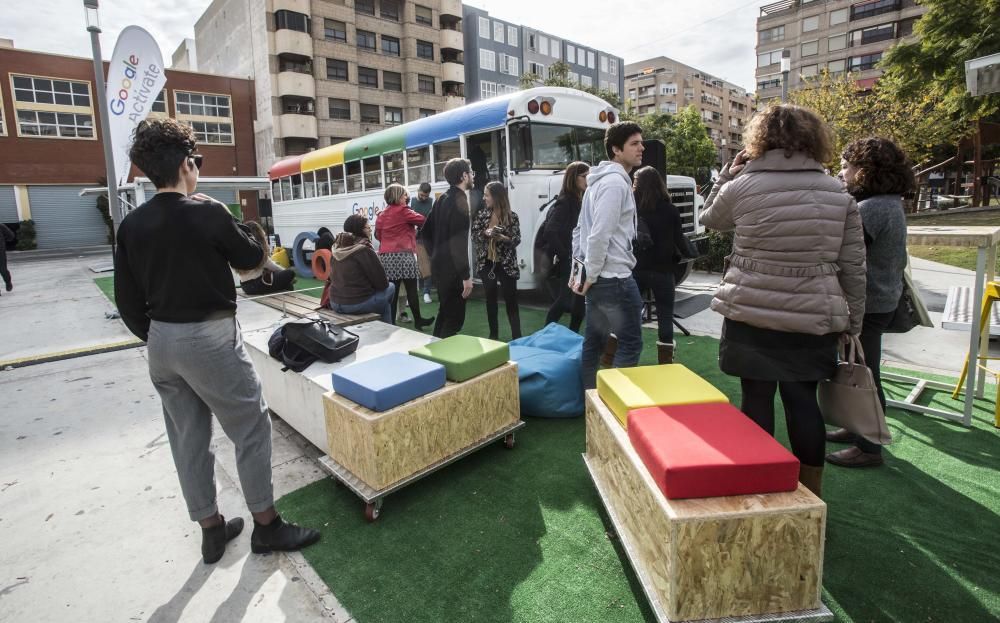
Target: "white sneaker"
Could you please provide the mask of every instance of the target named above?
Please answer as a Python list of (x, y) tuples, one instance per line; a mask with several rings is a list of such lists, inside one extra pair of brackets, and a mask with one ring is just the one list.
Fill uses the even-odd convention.
[(424, 293), (423, 298), (423, 302), (427, 304), (429, 304), (432, 302), (431, 297), (429, 293)]
[(411, 319), (407, 312), (404, 311), (399, 314), (399, 322), (407, 323), (411, 322)]

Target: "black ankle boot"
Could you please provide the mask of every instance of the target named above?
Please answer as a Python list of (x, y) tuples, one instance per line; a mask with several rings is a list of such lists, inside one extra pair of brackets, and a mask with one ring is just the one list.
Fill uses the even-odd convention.
[(224, 554), (227, 542), (235, 538), (241, 533), (244, 526), (244, 521), (240, 516), (227, 521), (222, 516), (222, 521), (219, 525), (208, 528), (202, 528), (203, 537), (202, 548), (203, 559), (206, 564), (212, 564), (218, 561)]
[(254, 528), (251, 538), (251, 552), (260, 554), (275, 551), (295, 551), (319, 541), (320, 533), (315, 530), (301, 527), (293, 523), (284, 522), (279, 515), (272, 522), (266, 525), (261, 525), (254, 521)]
[(422, 318), (416, 319), (415, 323), (416, 329), (420, 330), (426, 327), (433, 325), (435, 320), (434, 316), (427, 318)]

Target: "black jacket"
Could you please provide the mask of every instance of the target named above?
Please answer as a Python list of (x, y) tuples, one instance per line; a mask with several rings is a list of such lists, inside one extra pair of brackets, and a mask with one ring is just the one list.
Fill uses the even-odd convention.
[(466, 192), (456, 186), (452, 186), (437, 199), (422, 229), (421, 238), (431, 259), (431, 270), (435, 278), (443, 279), (457, 277), (462, 280), (471, 279), (468, 249), (470, 234), (470, 216), (468, 200)]
[(568, 263), (572, 252), (572, 233), (577, 224), (581, 208), (581, 203), (575, 196), (560, 194), (555, 203), (550, 208), (552, 214), (548, 216), (543, 234), (547, 251), (554, 257), (558, 257), (560, 262)]
[(236, 314), (236, 294), (231, 268), (247, 270), (259, 266), (264, 259), (264, 251), (245, 227), (237, 222), (222, 203), (196, 200), (177, 193), (159, 193), (123, 219), (118, 232), (115, 260), (115, 298), (122, 320), (137, 337), (146, 341), (151, 320), (179, 323), (200, 322), (220, 312)]
[(681, 258), (688, 254), (688, 243), (683, 233), (679, 211), (668, 199), (660, 200), (653, 211), (638, 211), (638, 218), (643, 219), (648, 227), (653, 244), (648, 248), (635, 254), (637, 262), (634, 270), (652, 270), (662, 272), (673, 272), (674, 268)]

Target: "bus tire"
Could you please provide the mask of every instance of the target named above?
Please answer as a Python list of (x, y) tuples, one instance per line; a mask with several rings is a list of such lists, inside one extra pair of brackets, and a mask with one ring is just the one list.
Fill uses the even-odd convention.
[(313, 272), (306, 256), (306, 252), (303, 247), (306, 239), (314, 243), (318, 240), (317, 234), (313, 232), (302, 232), (297, 235), (293, 244), (293, 264), (298, 275), (303, 278), (313, 278)]
[(330, 250), (325, 249), (318, 249), (313, 254), (311, 264), (313, 274), (315, 278), (325, 282), (330, 276), (332, 255)]

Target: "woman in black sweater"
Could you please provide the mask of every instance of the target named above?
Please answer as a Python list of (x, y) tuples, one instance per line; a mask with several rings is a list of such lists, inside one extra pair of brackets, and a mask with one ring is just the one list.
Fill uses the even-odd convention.
[(556, 298), (546, 316), (545, 324), (559, 321), (565, 311), (570, 313), (570, 329), (578, 333), (585, 315), (585, 298), (574, 293), (568, 285), (572, 264), (572, 233), (577, 223), (581, 207), (582, 196), (587, 186), (587, 177), (590, 166), (583, 162), (572, 162), (565, 170), (561, 192), (553, 205), (549, 208), (551, 212), (544, 229), (543, 236), (546, 249), (553, 259), (552, 276), (555, 280)]
[(634, 175), (633, 187), (639, 220), (639, 234), (635, 245), (636, 265), (632, 271), (641, 292), (651, 290), (656, 304), (658, 329), (657, 353), (659, 364), (673, 363), (674, 348), (673, 327), (673, 313), (675, 294), (674, 273), (681, 253), (687, 244), (682, 231), (679, 211), (670, 201), (664, 178), (651, 166), (640, 168)]

